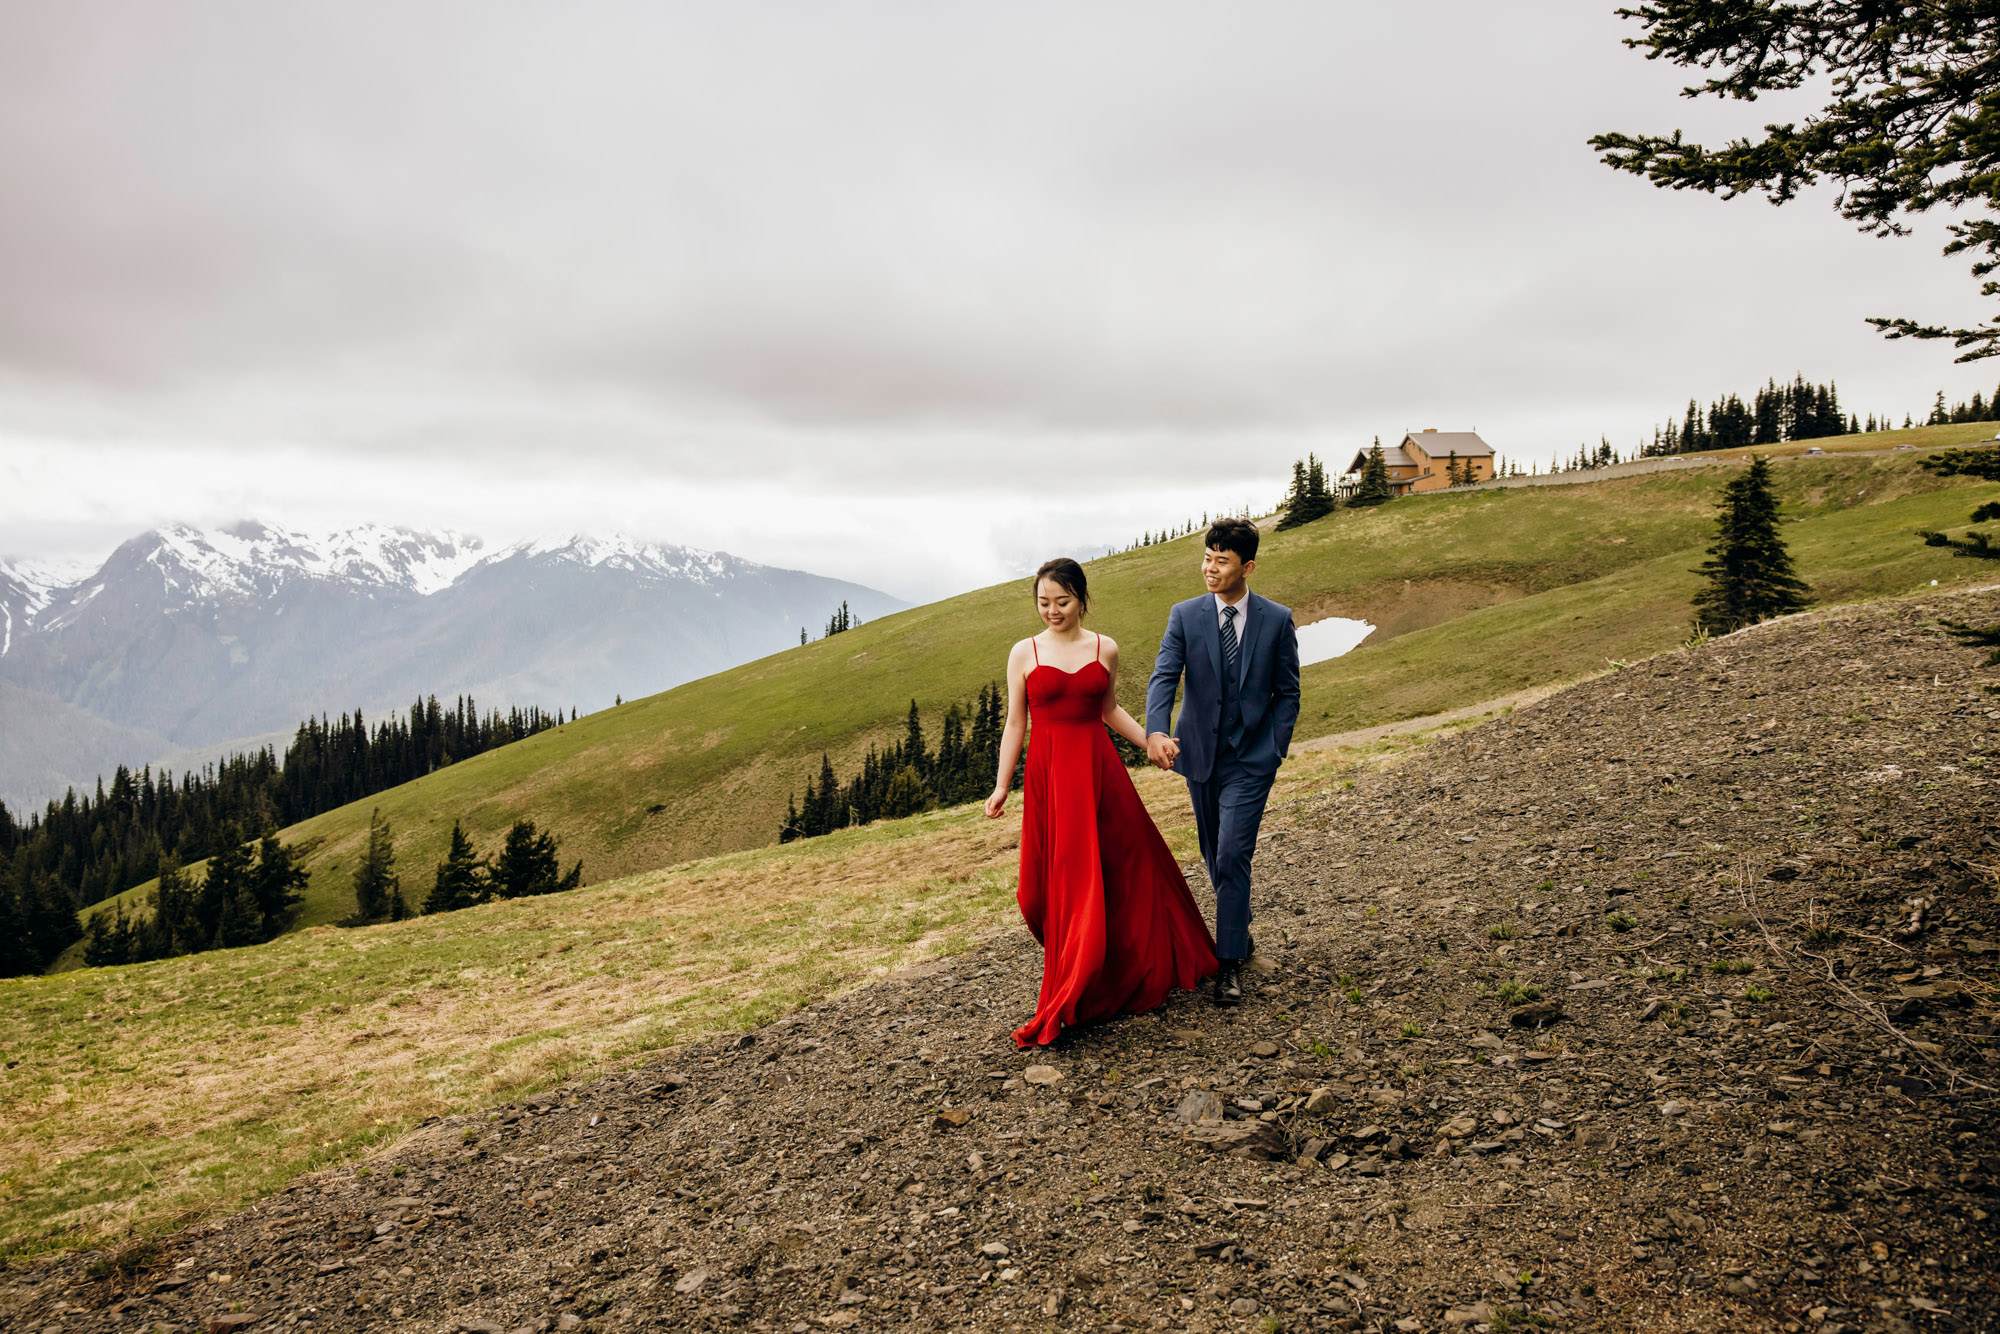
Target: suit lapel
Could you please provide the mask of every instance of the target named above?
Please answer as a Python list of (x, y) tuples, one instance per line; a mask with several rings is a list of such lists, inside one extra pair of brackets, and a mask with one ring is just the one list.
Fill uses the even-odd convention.
[(1203, 637), (1215, 681), (1221, 688), (1223, 667), (1220, 637), (1213, 596), (1206, 596), (1196, 601), (1195, 612), (1199, 634)]
[(1247, 630), (1255, 625), (1262, 634), (1265, 611), (1259, 604), (1258, 594), (1246, 593), (1243, 605), (1245, 616), (1244, 634), (1240, 637), (1239, 650), (1240, 654), (1238, 687), (1239, 693), (1251, 674), (1251, 655), (1258, 637), (1247, 634)]

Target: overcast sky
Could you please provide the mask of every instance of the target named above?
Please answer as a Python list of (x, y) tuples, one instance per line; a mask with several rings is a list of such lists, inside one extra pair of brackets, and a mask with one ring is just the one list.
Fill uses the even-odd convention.
[(1837, 380), (1852, 411), (1921, 412), (1934, 392), (1991, 391), (2000, 363), (1955, 368), (1938, 345), (1881, 342), (1861, 317), (1888, 313), (1962, 322), (1985, 314), (1961, 263), (1940, 258), (1936, 227), (1894, 242), (1862, 237), (1817, 195), (1784, 207), (1661, 191), (1599, 165), (1584, 141), (1597, 130), (1745, 131), (1799, 109), (1681, 102), (1684, 75), (1625, 49), (1611, 3), (803, 3), (126, 3), (59, 2), (0, 7), (0, 553), (93, 556), (154, 522), (255, 517), (315, 529), (371, 521), (463, 528), (497, 541), (554, 530), (625, 531), (856, 579), (916, 599), (953, 592), (1211, 508), (1270, 505), (1307, 449), (1337, 461), (1408, 428), (1477, 429), (1505, 456), (1545, 460), (1605, 434), (1624, 451), (1686, 402), (1797, 373)]

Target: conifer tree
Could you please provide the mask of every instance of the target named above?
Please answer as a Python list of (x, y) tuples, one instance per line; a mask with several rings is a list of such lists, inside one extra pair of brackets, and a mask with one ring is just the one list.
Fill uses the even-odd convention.
[(400, 896), (400, 879), (394, 868), (395, 859), (392, 830), (377, 808), (371, 812), (367, 843), (354, 878), (356, 908), (350, 924), (362, 925), (390, 918), (392, 899)]
[(274, 833), (267, 833), (259, 842), (255, 867), (248, 873), (247, 882), (250, 892), (260, 911), (263, 928), (260, 940), (269, 940), (282, 932), (303, 900), (303, 892), (308, 883), (308, 876), (296, 863), (296, 852), (291, 846), (282, 844)]
[(928, 800), (922, 780), (914, 766), (907, 764), (895, 773), (889, 785), (881, 813), (884, 818), (900, 818), (919, 813), (928, 808)]
[(920, 714), (916, 701), (912, 699), (907, 713), (905, 735), (902, 752), (902, 763), (911, 768), (922, 778), (927, 776), (931, 767), (926, 745)]
[(226, 947), (254, 943), (262, 939), (262, 915), (250, 890), (250, 851), (239, 830), (231, 824), (221, 836), (221, 845), (210, 855), (202, 887), (196, 898), (196, 911), (212, 947)]
[(1384, 450), (1377, 435), (1365, 462), (1359, 483), (1354, 494), (1346, 503), (1351, 507), (1370, 507), (1384, 504), (1394, 497), (1394, 488), (1388, 474)]
[(580, 884), (581, 865), (578, 861), (567, 875), (561, 872), (558, 856), (559, 841), (551, 832), (539, 831), (532, 820), (520, 819), (511, 824), (500, 852), (492, 866), (489, 882), (493, 897), (514, 898), (549, 894), (573, 889)]
[(1717, 542), (1707, 550), (1711, 558), (1696, 570), (1709, 581), (1695, 596), (1696, 623), (1710, 634), (1726, 634), (1751, 624), (1802, 610), (1810, 604), (1810, 587), (1796, 576), (1791, 558), (1778, 529), (1779, 513), (1767, 459), (1760, 457), (1739, 477), (1725, 484), (1719, 504)]
[(453, 911), (485, 902), (487, 896), (486, 869), (475, 857), (471, 843), (459, 822), (455, 820), (447, 858), (437, 866), (433, 887), (423, 907), (425, 915)]

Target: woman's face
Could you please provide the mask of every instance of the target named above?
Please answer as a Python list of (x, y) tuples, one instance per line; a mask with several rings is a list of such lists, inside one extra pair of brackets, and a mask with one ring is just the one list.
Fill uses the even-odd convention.
[(1082, 614), (1080, 606), (1072, 593), (1053, 579), (1044, 577), (1037, 583), (1036, 600), (1039, 614), (1052, 631), (1061, 633), (1079, 624)]

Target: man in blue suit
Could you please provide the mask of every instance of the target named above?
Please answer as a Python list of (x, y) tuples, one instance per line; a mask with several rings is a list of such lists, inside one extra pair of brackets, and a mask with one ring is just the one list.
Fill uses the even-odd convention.
[[(1250, 936), (1249, 875), (1262, 816), (1278, 768), (1289, 749), (1300, 706), (1299, 659), (1290, 609), (1247, 591), (1259, 543), (1257, 528), (1243, 519), (1223, 519), (1206, 531), (1202, 573), (1209, 593), (1173, 607), (1147, 691), (1147, 751), (1152, 762), (1186, 777), (1196, 818), (1200, 846), (1216, 896), (1216, 941), (1220, 966), (1213, 986), (1217, 1005), (1240, 1003), (1242, 966), (1255, 948)], [(1169, 734), (1177, 691), (1185, 677), (1185, 696), (1177, 730)]]

